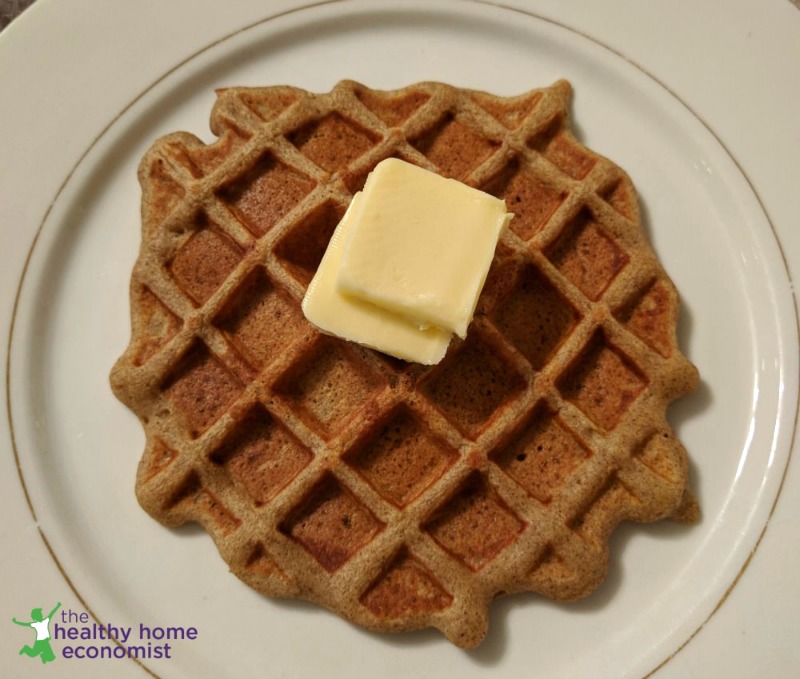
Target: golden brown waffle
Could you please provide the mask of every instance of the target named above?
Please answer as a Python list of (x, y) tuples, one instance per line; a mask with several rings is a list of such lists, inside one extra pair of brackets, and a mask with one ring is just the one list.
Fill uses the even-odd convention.
[[(139, 416), (148, 437), (137, 477), (137, 495), (144, 509), (168, 526), (196, 520), (207, 529), (233, 573), (266, 596), (308, 598), (369, 629), (388, 631), (434, 626), (460, 647), (476, 646), (487, 632), (489, 603), (497, 594), (531, 590), (562, 601), (582, 597), (598, 585), (607, 570), (609, 533), (620, 520), (693, 519), (698, 509), (687, 489), (687, 456), (664, 418), (668, 402), (694, 388), (698, 374), (676, 347), (677, 294), (642, 233), (634, 188), (623, 170), (577, 143), (568, 125), (569, 83), (563, 82), (510, 99), (429, 82), (386, 93), (345, 81), (324, 95), (289, 87), (223, 89), (211, 116), (211, 130), (220, 138), (208, 147), (188, 133), (171, 134), (157, 141), (141, 162), (139, 176), (143, 189), (143, 241), (131, 282), (133, 339), (111, 373), (114, 393)], [(501, 241), (466, 341), (454, 340), (442, 364), (430, 368), (408, 364), (315, 331), (301, 314), (300, 301), (340, 217), (374, 165), (392, 155), (501, 196), (516, 216)]]

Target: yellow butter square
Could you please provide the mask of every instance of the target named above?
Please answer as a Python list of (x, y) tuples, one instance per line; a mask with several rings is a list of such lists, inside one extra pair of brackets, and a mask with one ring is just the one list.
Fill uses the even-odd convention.
[(368, 302), (407, 319), (421, 328), (434, 327), (465, 337), (492, 260), (498, 239), (510, 219), (503, 201), (452, 179), (448, 179), (398, 159), (390, 158), (380, 163), (369, 176), (342, 245), (336, 288), (342, 294)]

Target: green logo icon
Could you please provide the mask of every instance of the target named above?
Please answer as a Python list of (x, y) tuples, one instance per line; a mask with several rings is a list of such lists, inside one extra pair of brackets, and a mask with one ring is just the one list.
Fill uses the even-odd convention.
[(36, 608), (31, 611), (31, 616), (32, 620), (28, 622), (22, 621), (12, 618), (12, 622), (18, 625), (32, 628), (36, 634), (36, 638), (33, 646), (25, 645), (19, 650), (19, 655), (26, 655), (32, 657), (39, 657), (43, 664), (53, 661), (56, 657), (51, 647), (50, 642), (51, 637), (49, 629), (49, 624), (52, 617), (60, 607), (60, 601), (47, 616), (43, 616), (42, 608)]

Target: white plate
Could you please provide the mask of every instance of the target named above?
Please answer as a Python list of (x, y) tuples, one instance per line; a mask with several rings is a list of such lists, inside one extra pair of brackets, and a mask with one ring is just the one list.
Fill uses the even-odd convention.
[[(96, 671), (112, 662), (137, 675), (232, 677), (260, 666), (271, 676), (316, 677), (382, 676), (511, 677), (535, 670), (540, 676), (641, 676), (666, 663), (703, 627), (737, 581), (764, 532), (787, 470), (797, 407), (797, 322), (783, 242), (746, 177), (709, 127), (659, 81), (602, 42), (542, 16), (483, 3), (354, 1), (316, 5), (290, 12), (261, 11), (262, 21), (235, 24), (206, 31), (212, 37), (176, 56), (153, 44), (160, 57), (143, 57), (158, 67), (135, 69), (131, 80), (153, 85), (127, 88), (127, 99), (100, 97), (106, 117), (79, 149), (49, 149), (63, 168), (60, 185), (44, 195), (26, 190), (45, 216), (26, 224), (30, 256), (23, 275), (7, 276), (16, 294), (8, 364), (9, 421), (20, 478), (7, 477), (2, 487), (21, 484), (53, 561), (70, 584), (59, 593), (72, 610), (90, 610), (100, 623), (119, 625), (195, 626), (199, 640), (176, 642), (170, 660), (122, 661), (59, 660), (47, 670)], [(576, 89), (573, 111), (581, 141), (624, 167), (636, 183), (653, 246), (683, 295), (680, 343), (702, 373), (701, 389), (671, 408), (670, 417), (692, 458), (692, 482), (703, 508), (703, 522), (693, 527), (665, 525), (620, 527), (612, 540), (613, 566), (600, 592), (569, 607), (526, 596), (503, 599), (493, 606), (490, 636), (478, 650), (465, 654), (431, 632), (392, 637), (369, 635), (312, 606), (264, 600), (229, 575), (211, 542), (201, 531), (162, 529), (138, 508), (131, 488), (144, 437), (136, 420), (110, 393), (106, 375), (129, 335), (127, 285), (139, 240), (136, 163), (159, 134), (185, 128), (210, 141), (207, 122), (216, 86), (288, 83), (323, 92), (345, 76), (384, 89), (429, 79), (511, 95), (566, 76)], [(35, 597), (52, 598), (31, 581), (4, 584), (23, 592), (26, 607), (5, 613), (22, 617)], [(32, 661), (5, 653), (0, 666), (31, 671)], [(90, 97), (73, 97), (73, 112), (93, 103)], [(0, 258), (13, 271), (10, 250)], [(26, 640), (16, 635), (9, 649)]]

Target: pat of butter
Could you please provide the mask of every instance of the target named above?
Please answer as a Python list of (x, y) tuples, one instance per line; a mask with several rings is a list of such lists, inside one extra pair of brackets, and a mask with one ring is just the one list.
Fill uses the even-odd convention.
[(353, 216), (363, 198), (363, 194), (357, 194), (336, 229), (302, 302), (302, 309), (307, 319), (322, 331), (356, 342), (404, 360), (430, 365), (439, 362), (445, 354), (452, 334), (435, 328), (424, 330), (404, 318), (370, 303), (341, 293), (336, 287), (336, 278), (341, 266), (342, 246), (354, 224)]
[(448, 179), (398, 159), (390, 158), (380, 163), (369, 176), (358, 204), (354, 207), (340, 256), (340, 267), (336, 280), (338, 291), (404, 317), (421, 328), (436, 327), (465, 337), (490, 266), (498, 239), (511, 217), (503, 201), (452, 179)]

